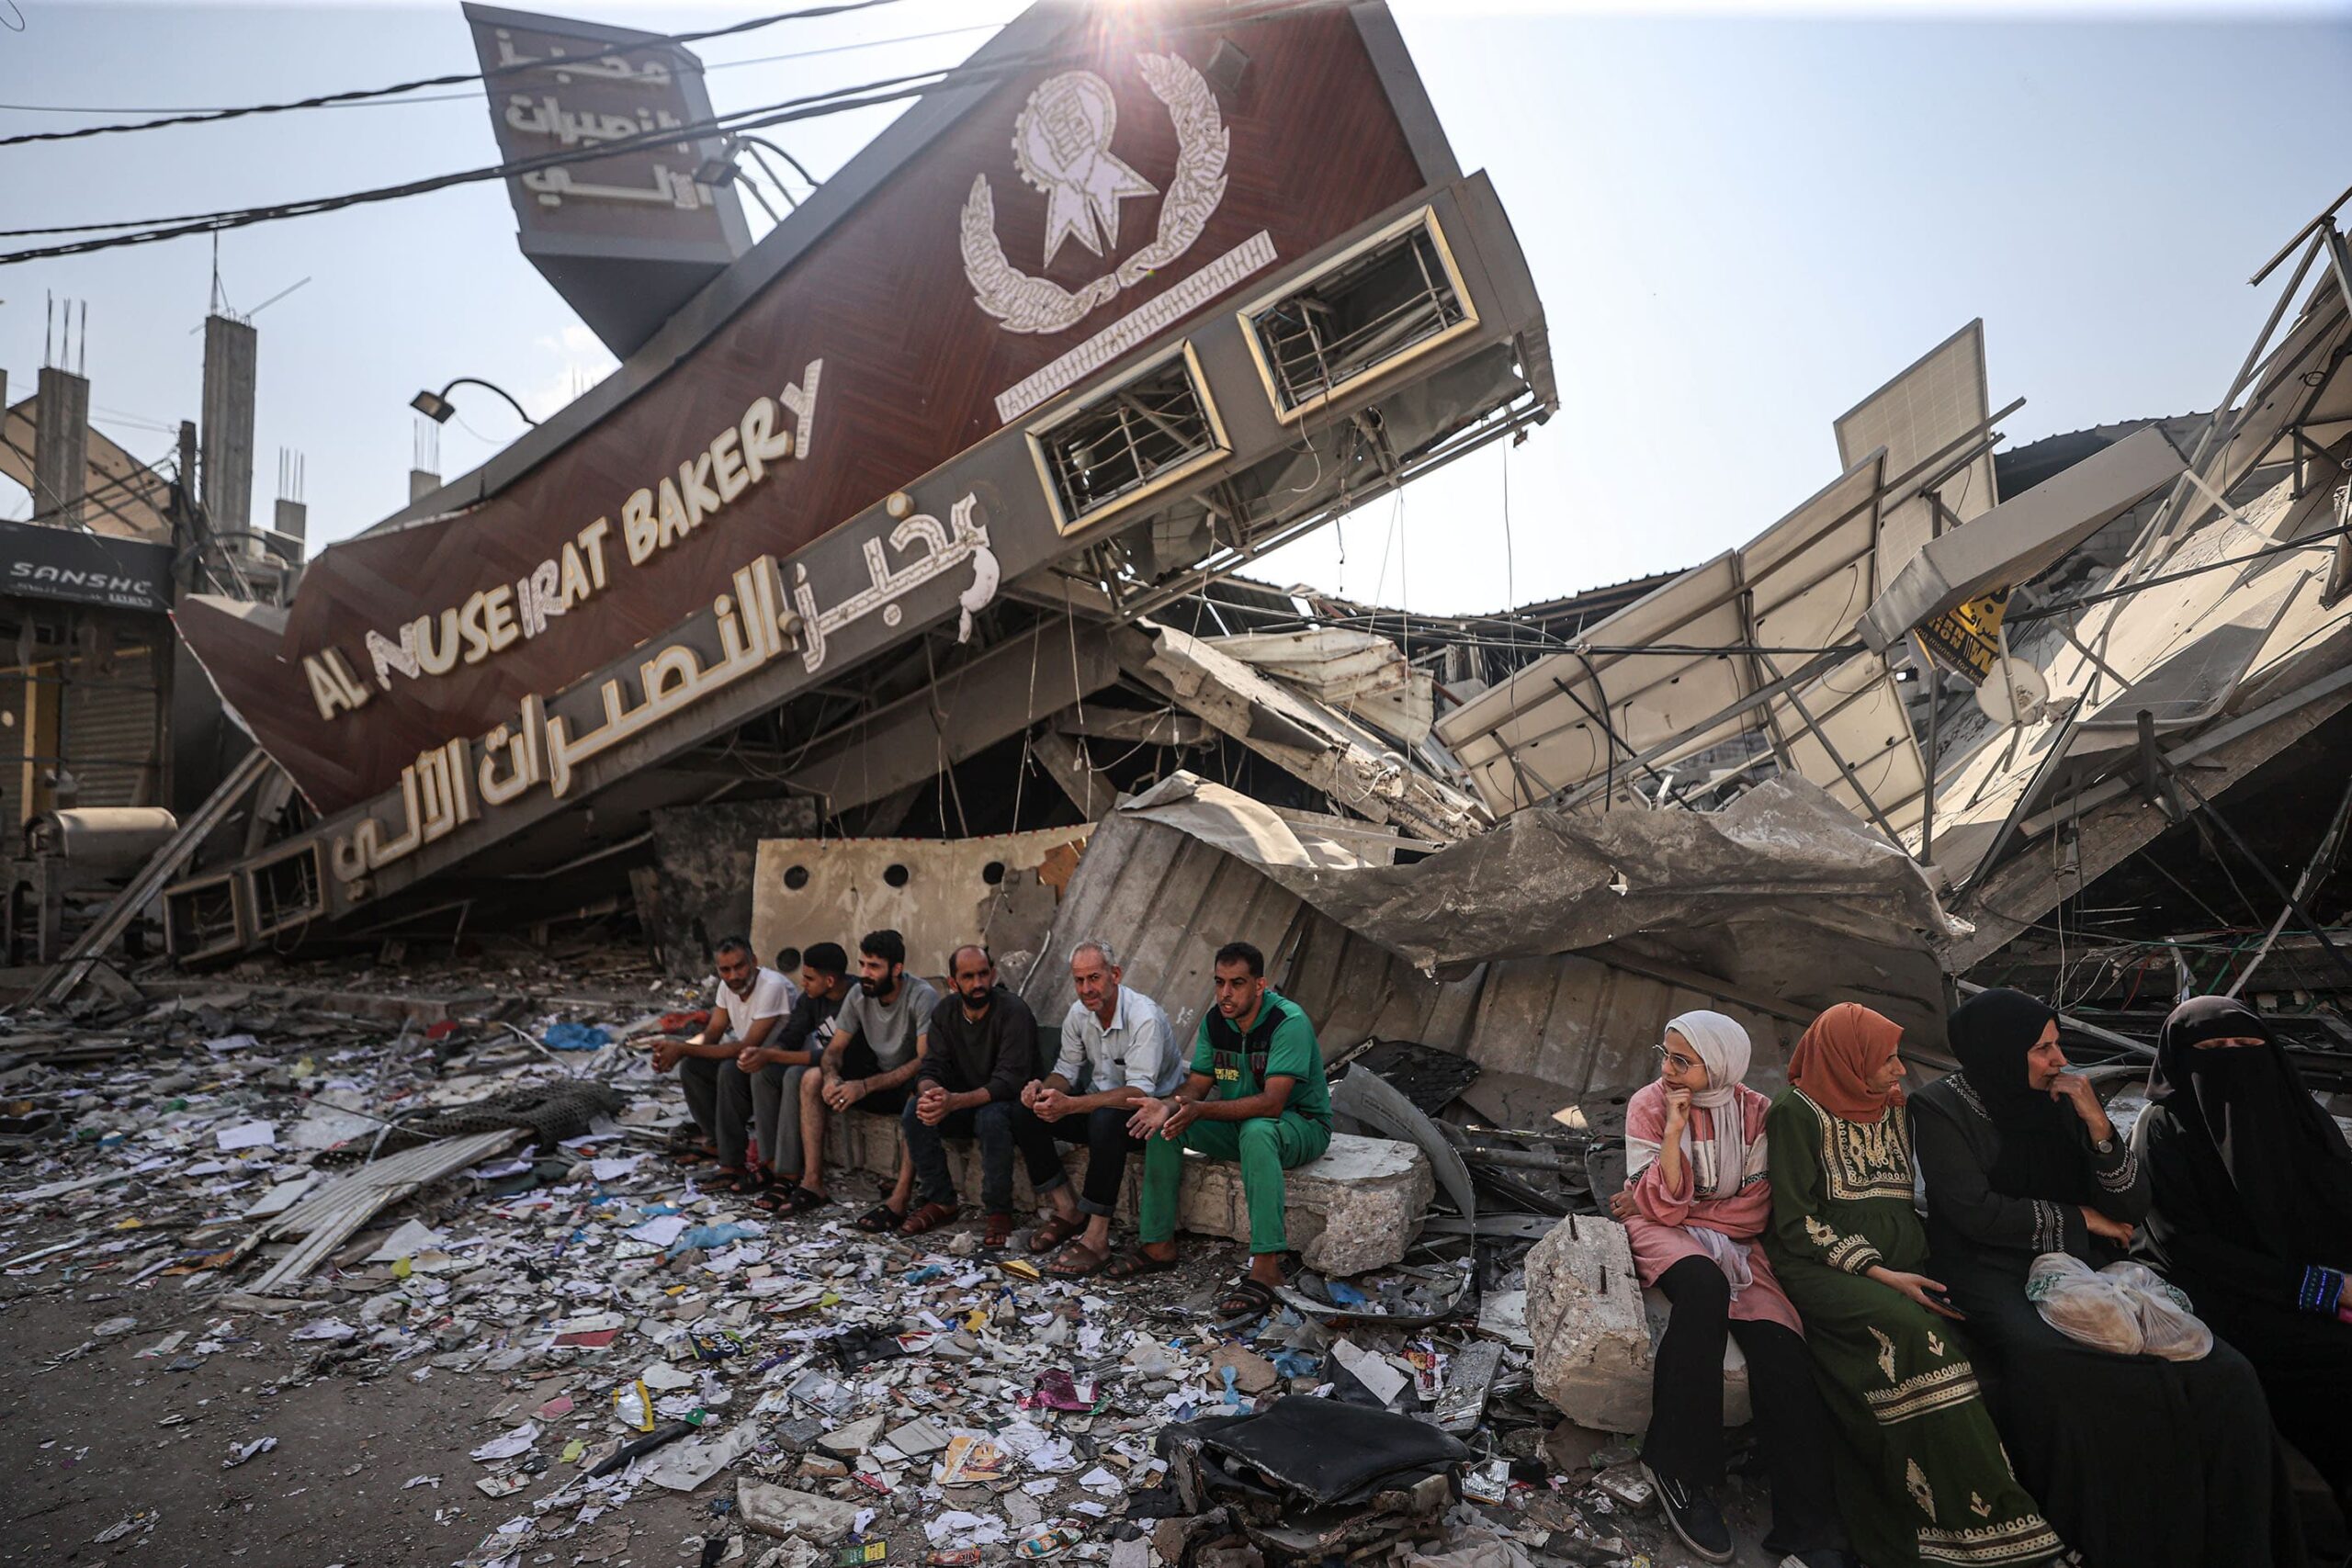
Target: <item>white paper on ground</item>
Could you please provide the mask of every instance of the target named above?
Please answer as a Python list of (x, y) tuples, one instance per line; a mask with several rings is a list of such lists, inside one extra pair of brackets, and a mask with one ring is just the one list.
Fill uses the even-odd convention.
[(536, 1422), (527, 1420), (509, 1432), (470, 1450), (470, 1457), (478, 1461), (488, 1461), (515, 1457), (528, 1450), (536, 1441), (540, 1430)]
[(317, 1172), (307, 1172), (290, 1180), (277, 1183), (253, 1205), (243, 1212), (242, 1217), (249, 1219), (272, 1217), (290, 1208), (319, 1184), (321, 1178)]
[(671, 1490), (691, 1492), (713, 1478), (722, 1470), (757, 1447), (758, 1426), (747, 1420), (714, 1437), (699, 1438), (662, 1450), (643, 1473), (643, 1479)]
[(1406, 1385), (1408, 1379), (1384, 1357), (1358, 1347), (1351, 1340), (1342, 1339), (1332, 1346), (1332, 1356), (1363, 1383), (1385, 1405), (1392, 1402)]
[(420, 1221), (411, 1218), (397, 1227), (366, 1260), (371, 1262), (390, 1262), (443, 1246), (447, 1238)]
[[(623, 1233), (629, 1238), (664, 1247), (675, 1241), (693, 1224), (689, 1217), (682, 1214), (658, 1215)], [(599, 1170), (599, 1177), (603, 1179), (603, 1172)], [(599, 1167), (606, 1162), (597, 1161)]]
[(216, 1134), (216, 1145), (219, 1150), (226, 1152), (255, 1147), (276, 1147), (275, 1125), (268, 1122), (252, 1122), (220, 1130)]

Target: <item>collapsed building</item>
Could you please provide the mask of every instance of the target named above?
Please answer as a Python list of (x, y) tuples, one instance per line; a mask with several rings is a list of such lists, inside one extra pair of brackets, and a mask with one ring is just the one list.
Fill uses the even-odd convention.
[[(2211, 414), (2124, 423), (2007, 447), (1973, 321), (1833, 422), (1842, 473), (1747, 544), (1691, 570), (1478, 617), (1412, 615), (1250, 581), (1258, 556), (1440, 464), (1543, 422), (1558, 401), (1541, 303), (1491, 186), (1459, 169), (1385, 12), (1163, 13), (1098, 37), (1050, 6), (1025, 17), (661, 322), (629, 324), (622, 369), (501, 455), (313, 559), (283, 598), (184, 596), (177, 628), (255, 748), (34, 992), (110, 983), (96, 957), (150, 919), (178, 965), (619, 917), (679, 976), (701, 975), (717, 937), (897, 922), (936, 944), (978, 927), (1001, 952), (1046, 947), (1075, 875), (1112, 876), (1095, 825), (1175, 780), (1223, 784), (1348, 865), (1408, 885), (1449, 848), (1566, 832), (1653, 853), (1661, 892), (1705, 884), (1668, 846), (1760, 787), (1815, 794), (1919, 884), (1900, 931), (1853, 930), (1802, 966), (1775, 961), (1775, 923), (1708, 896), (1600, 931), (1527, 926), (1509, 853), (1451, 896), (1510, 910), (1485, 952), (1342, 929), (1405, 1010), (1361, 1036), (1435, 1040), (1433, 998), (1531, 964), (1570, 972), (1540, 1021), (1457, 1028), (1446, 1048), (1546, 1057), (1533, 1098), (1630, 1084), (1598, 1062), (1698, 997), (1741, 1011), (1770, 1040), (1841, 998), (1904, 1016), (1930, 1054), (1951, 977), (2031, 976), (2113, 1043), (2220, 948), (2254, 934), (2269, 994), (2310, 1004), (2352, 973), (2323, 920), (2343, 818), (2327, 832), (2345, 631), (2346, 268), (2332, 211), (2263, 273), (2290, 272), (2264, 332)], [(1117, 122), (1156, 173), (1089, 195), (1037, 164), (1052, 135), (1105, 138)], [(1105, 932), (1131, 947), (1221, 919), (1155, 897)], [(1125, 263), (1097, 266), (1124, 201), (1159, 194), (1158, 228)], [(1307, 995), (1303, 923), (1269, 945)], [(1302, 152), (1345, 126), (1353, 155), (1331, 167)]]
[[(1254, 1433), (1134, 1414), (1176, 1496), (1157, 1517), (1159, 1555), (1186, 1568), (1389, 1553), (1437, 1538), (1443, 1471), (1505, 1497), (1560, 1413), (1597, 1438), (1561, 1473), (1596, 1472), (1627, 1509), (1642, 1502), (1599, 1435), (1636, 1430), (1645, 1415), (1650, 1322), (1604, 1196), (1621, 1183), (1623, 1104), (1668, 1018), (1700, 1006), (1734, 1016), (1758, 1046), (1752, 1081), (1770, 1088), (1818, 1010), (1838, 1000), (1877, 1008), (1905, 1026), (1905, 1050), (1932, 1069), (1957, 991), (2019, 983), (2061, 1008), (2111, 1088), (2145, 1053), (2154, 1021), (2187, 990), (2243, 990), (2327, 1074), (2351, 961), (2342, 840), (2352, 829), (2352, 262), (2331, 208), (2259, 273), (2271, 317), (2211, 413), (2135, 420), (2010, 446), (1972, 321), (1833, 422), (1838, 472), (1747, 543), (1687, 570), (1482, 615), (1430, 616), (1252, 580), (1251, 562), (1302, 534), (1466, 453), (1521, 437), (1558, 406), (1544, 312), (1488, 181), (1459, 168), (1384, 7), (1035, 7), (751, 247), (721, 214), (688, 265), (634, 276), (628, 247), (527, 251), (623, 356), (621, 367), (470, 475), (424, 485), (407, 506), (294, 573), (283, 592), (180, 593), (183, 645), (253, 744), (28, 991), (19, 1042), (60, 1073), (140, 1031), (220, 1057), (251, 987), (364, 962), (380, 975), (469, 939), (627, 945), (630, 989), (650, 960), (675, 987), (707, 975), (712, 943), (747, 931), (761, 953), (884, 926), (906, 932), (918, 970), (976, 934), (1041, 1019), (1070, 1006), (1069, 949), (1106, 941), (1182, 1037), (1198, 1022), (1216, 949), (1247, 939), (1317, 1023), (1342, 1134), (1325, 1159), (1293, 1173), (1316, 1294), (1283, 1295), (1293, 1381), (1351, 1329), (1393, 1353), (1355, 1362), (1392, 1415), (1419, 1400), (1446, 1429), (1393, 1465), (1309, 1483), (1275, 1403)], [(619, 1034), (615, 997), (501, 999), (481, 1017), (380, 998), (402, 1018), (390, 1043), (343, 1048), (374, 1061), (326, 1100), (310, 1071), (256, 1068), (195, 1104), (77, 1109), (82, 1086), (12, 1122), (11, 1136), (54, 1135), (74, 1116), (170, 1120), (167, 1138), (237, 1139), (257, 1105), (300, 1117), (305, 1158), (358, 1162), (226, 1219), (192, 1199), (185, 1240), (132, 1281), (268, 1261), (218, 1301), (262, 1316), (346, 1287), (379, 1292), (367, 1319), (387, 1366), (442, 1308), (393, 1284), (469, 1267), (501, 1321), (494, 1348), (451, 1344), (450, 1370), (568, 1374), (630, 1332), (699, 1363), (827, 1295), (844, 1268), (862, 1348), (820, 1342), (752, 1372), (776, 1385), (727, 1439), (673, 1462), (688, 1493), (737, 1462), (845, 1482), (801, 1458), (848, 1371), (916, 1312), (943, 1267), (840, 1235), (771, 1248), (674, 1174), (637, 1168), (679, 1119)], [(519, 1224), (470, 1262), (347, 1243), (387, 1210), (470, 1168), (504, 1194), (628, 1193), (619, 1251), (638, 1324), (548, 1315), (491, 1258), (549, 1261)], [(677, 82), (691, 61), (648, 36), (589, 28), (615, 80)], [(469, 6), (510, 70), (559, 23)], [(20, 1210), (95, 1202), (134, 1166), (11, 1194)], [(1225, 1374), (1139, 1340), (1112, 1382)], [(1427, 1381), (1397, 1370), (1418, 1330), (1470, 1336)], [(887, 1171), (889, 1129), (835, 1130), (840, 1160)], [(582, 177), (516, 185), (517, 212), (594, 198)], [(963, 1352), (1034, 1372), (988, 1310)], [(1579, 1511), (1552, 1548), (1618, 1562)], [(670, 1309), (682, 1289), (733, 1326), (689, 1334)], [(1189, 1177), (1186, 1229), (1237, 1235)], [(745, 1518), (812, 1505), (745, 1479)], [(105, 1018), (101, 1047), (45, 1021)]]

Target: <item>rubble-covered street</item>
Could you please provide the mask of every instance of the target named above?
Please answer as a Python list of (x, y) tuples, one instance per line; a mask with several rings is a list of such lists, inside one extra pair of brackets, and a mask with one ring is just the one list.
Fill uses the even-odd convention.
[[(582, 17), (489, 5), (0, 0), (0, 163), (26, 213), (0, 241), (0, 1562), (263, 1568), (2352, 1568), (2352, 336), (2351, 39), (2338, 1), (2079, 17), (2079, 4), (1463, 6), (1456, 0), (601, 1)], [(2003, 158), (1993, 200), (1959, 205), (1950, 178), (1981, 147)]]
[[(1463, 1446), (1436, 1468), (1462, 1490), (1343, 1516), (1368, 1561), (1466, 1553), (1476, 1562), (1670, 1562), (1626, 1442), (1577, 1432), (1531, 1391), (1525, 1334), (1508, 1325), (1515, 1266), (1479, 1291), (1466, 1237), (1348, 1282), (1295, 1281), (1324, 1312), (1221, 1325), (1208, 1314), (1228, 1247), (1194, 1247), (1184, 1272), (1128, 1284), (1040, 1280), (1023, 1244), (986, 1256), (974, 1225), (912, 1241), (856, 1234), (842, 1204), (804, 1220), (773, 1220), (702, 1189), (668, 1154), (684, 1106), (623, 1039), (693, 997), (624, 965), (363, 972), (275, 964), (263, 985), (232, 974), (162, 1001), (76, 1007), (73, 1020), (22, 1018), (7, 1041), (0, 1334), (11, 1409), (0, 1457), (17, 1478), (10, 1561), (270, 1564), (990, 1562), (1053, 1557), (1139, 1564), (1150, 1533), (1201, 1513), (1170, 1472), (1169, 1431), (1303, 1393), (1426, 1415)], [(503, 1119), (498, 1147), (391, 1201), (354, 1203), (317, 1268), (269, 1297), (243, 1290), (294, 1243), (268, 1226), (391, 1150), (476, 1145)], [(1230, 1567), (1259, 1549), (1195, 1531), (1189, 1560)]]

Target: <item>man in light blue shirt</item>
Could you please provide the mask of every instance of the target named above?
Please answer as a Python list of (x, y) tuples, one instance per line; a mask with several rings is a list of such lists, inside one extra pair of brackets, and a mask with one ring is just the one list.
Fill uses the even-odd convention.
[(1164, 1012), (1151, 998), (1123, 983), (1115, 952), (1104, 942), (1091, 939), (1075, 946), (1069, 961), (1076, 997), (1062, 1023), (1060, 1052), (1046, 1077), (1025, 1086), (1016, 1117), (1017, 1139), (1084, 1145), (1089, 1152), (1082, 1191), (1073, 1204), (1066, 1182), (1046, 1193), (1056, 1214), (1033, 1234), (1031, 1248), (1040, 1253), (1069, 1243), (1047, 1269), (1056, 1278), (1080, 1279), (1099, 1271), (1110, 1257), (1109, 1227), (1128, 1158), (1144, 1146), (1127, 1129), (1136, 1108), (1149, 1100), (1170, 1095), (1183, 1079), (1185, 1064), (1174, 1045)]

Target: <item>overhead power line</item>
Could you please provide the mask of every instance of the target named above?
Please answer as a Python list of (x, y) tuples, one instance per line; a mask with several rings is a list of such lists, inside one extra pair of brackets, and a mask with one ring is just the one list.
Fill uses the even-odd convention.
[[(0, 239), (63, 234), (95, 234), (98, 237), (0, 253), (0, 266), (98, 252), (308, 216), (431, 193), (458, 186), (505, 178), (560, 165), (596, 160), (728, 130), (752, 130), (919, 96), (940, 87), (998, 80), (1039, 67), (1080, 62), (1085, 55), (1068, 53), (1009, 56), (979, 65), (943, 67), (792, 99), (588, 146), (334, 196), (171, 217), (0, 231)], [(1335, 0), (1271, 0), (1242, 14), (1225, 13), (1168, 29), (1172, 34), (1232, 28), (1305, 10), (1326, 8)]]
[[(340, 106), (435, 87), (490, 81), (507, 74), (540, 68), (545, 62), (535, 61), (482, 72), (444, 74), (376, 88), (350, 90), (290, 101), (172, 114), (154, 119), (85, 127), (63, 130), (22, 133), (0, 139), (0, 148), (35, 143), (64, 141), (255, 116)], [(722, 27), (650, 38), (639, 41), (614, 44), (608, 53), (679, 45), (745, 32), (786, 22), (826, 17), (899, 3), (903, 0), (838, 0), (831, 4), (767, 15)]]
[[(993, 21), (734, 60), (704, 62), (703, 73), (859, 51), (978, 32), (992, 32), (1004, 24)], [(216, 116), (245, 112), (244, 107), (195, 106), (71, 105), (0, 103), (0, 112), (73, 114), (134, 114)], [(437, 103), (481, 100), (486, 88), (413, 96), (382, 96), (320, 103), (316, 107), (333, 108), (397, 107)]]
[[(731, 129), (751, 129), (836, 113), (916, 96), (943, 85), (961, 68), (938, 69), (789, 100), (614, 141), (354, 192), (253, 207), (146, 219), (0, 231), (0, 239), (130, 230), (134, 232), (0, 254), (0, 265), (80, 254), (334, 210), (347, 207), (424, 194), (459, 185), (502, 178), (578, 162), (588, 162), (684, 141)], [(1004, 73), (1034, 62), (1026, 59), (973, 70), (963, 79)]]

